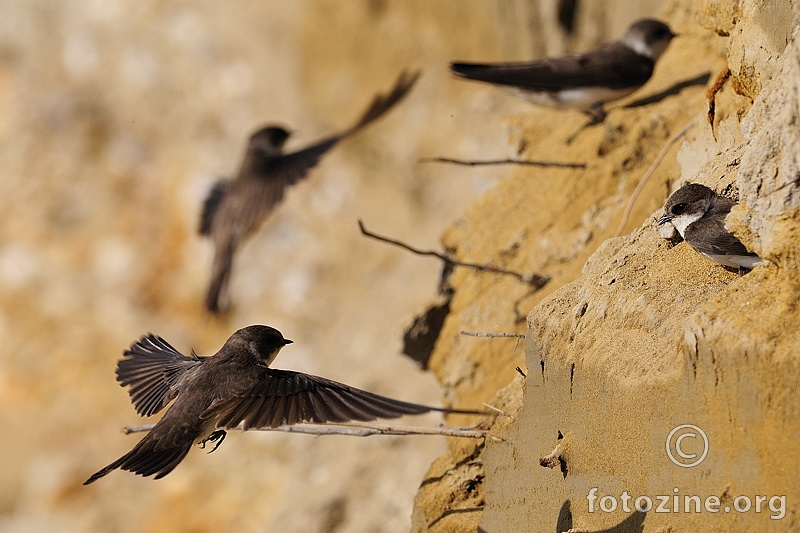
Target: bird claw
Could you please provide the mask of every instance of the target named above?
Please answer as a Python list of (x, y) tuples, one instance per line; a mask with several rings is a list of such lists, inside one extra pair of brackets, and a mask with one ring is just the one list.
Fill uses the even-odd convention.
[(214, 452), (221, 444), (225, 439), (227, 432), (221, 429), (218, 429), (211, 433), (211, 435), (200, 442), (201, 448), (205, 448), (207, 442), (215, 443), (215, 446), (208, 453)]

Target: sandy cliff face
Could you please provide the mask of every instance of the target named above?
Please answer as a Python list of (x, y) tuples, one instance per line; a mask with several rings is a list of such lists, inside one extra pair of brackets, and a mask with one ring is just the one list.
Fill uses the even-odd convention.
[[(798, 115), (800, 108), (800, 47), (795, 37), (800, 10), (792, 2), (672, 2), (662, 15), (680, 35), (662, 59), (651, 82), (631, 100), (659, 93), (659, 99), (644, 107), (623, 104), (612, 111), (604, 124), (580, 134), (569, 147), (563, 142), (580, 121), (540, 110), (520, 118), (513, 142), (523, 146), (526, 157), (586, 161), (586, 170), (519, 169), (480, 199), (444, 236), (460, 258), (493, 256), (502, 266), (553, 276), (544, 288), (530, 295), (522, 285), (490, 275), (461, 272), (453, 276), (454, 302), (432, 357), (432, 367), (460, 398), (476, 396), (516, 415), (514, 421), (501, 418), (486, 443), (476, 446), (452, 441), (450, 454), (433, 464), (416, 500), (414, 531), (719, 531), (796, 530), (798, 501), (797, 422), (800, 405), (794, 392), (800, 379), (797, 296), (800, 280), (796, 253), (800, 226)], [(654, 218), (675, 185), (692, 180), (739, 197), (740, 204), (729, 217), (729, 227), (768, 263), (741, 277), (705, 259), (684, 243), (673, 245), (659, 237)], [(705, 461), (687, 469), (671, 463), (665, 446), (671, 429), (689, 423), (704, 430), (709, 443)], [(641, 192), (622, 237), (613, 238), (631, 192), (668, 139), (691, 121), (689, 132), (667, 155)], [(715, 140), (706, 121), (705, 84), (669, 91), (676, 83), (710, 73), (709, 85), (728, 63), (733, 77), (717, 96)], [(458, 335), (463, 330), (526, 332), (525, 350), (506, 339), (475, 339)], [(636, 497), (647, 495), (655, 504), (648, 514), (623, 511), (623, 491), (632, 497), (625, 505), (632, 511)], [(701, 439), (684, 439), (684, 453), (702, 455)], [(493, 400), (491, 395), (499, 383), (511, 384)], [(526, 370), (527, 379), (516, 375), (515, 364)], [(662, 494), (669, 503), (656, 513)]]

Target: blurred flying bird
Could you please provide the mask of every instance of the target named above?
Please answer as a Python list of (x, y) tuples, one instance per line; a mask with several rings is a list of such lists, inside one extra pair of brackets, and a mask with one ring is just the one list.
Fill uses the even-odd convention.
[(240, 169), (235, 179), (218, 181), (212, 188), (204, 202), (199, 229), (201, 235), (211, 238), (214, 245), (214, 255), (211, 278), (205, 302), (207, 309), (215, 314), (222, 310), (231, 273), (233, 257), (242, 241), (259, 228), (283, 197), (285, 189), (303, 179), (312, 168), (317, 165), (323, 155), (341, 140), (355, 133), (383, 115), (404, 98), (419, 77), (419, 72), (411, 74), (402, 72), (390, 93), (377, 95), (358, 121), (349, 129), (326, 138), (306, 148), (290, 153), (283, 152), (283, 146), (290, 134), (286, 129), (274, 125), (263, 127), (251, 135)]
[(370, 421), (380, 418), (394, 418), (433, 411), (464, 414), (486, 414), (479, 411), (438, 408), (391, 399), (324, 378), (297, 372), (268, 368), (281, 349), (292, 342), (271, 326), (253, 325), (236, 331), (216, 354), (208, 357), (184, 356), (163, 339), (153, 334), (146, 335), (131, 345), (117, 365), (117, 381), (123, 386), (129, 386), (129, 395), (136, 411), (143, 416), (155, 415), (174, 399), (173, 404), (151, 430), (131, 451), (90, 477), (84, 484), (89, 484), (118, 468), (158, 479), (170, 473), (184, 458), (194, 443), (222, 442), (228, 430), (242, 426), (243, 430), (270, 428), (307, 422), (322, 424), (327, 422)]
[(461, 77), (490, 83), (501, 86), (515, 95), (538, 105), (563, 109), (577, 109), (590, 115), (595, 122), (601, 122), (605, 117), (604, 103), (627, 96), (645, 84), (651, 77), (655, 64), (675, 35), (665, 23), (651, 19), (642, 19), (632, 24), (622, 38), (580, 55), (570, 55), (525, 63), (480, 64), (468, 63), (451, 63), (451, 70)]

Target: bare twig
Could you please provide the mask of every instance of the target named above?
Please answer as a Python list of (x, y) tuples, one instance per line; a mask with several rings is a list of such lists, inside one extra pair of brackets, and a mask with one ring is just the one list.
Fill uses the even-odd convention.
[[(389, 426), (375, 425), (371, 426), (351, 425), (323, 425), (303, 424), (291, 426), (280, 426), (276, 428), (253, 429), (249, 431), (275, 431), (316, 435), (338, 435), (364, 437), (375, 435), (397, 435), (401, 436), (414, 435), (436, 435), (452, 437), (473, 438), (485, 438), (489, 431), (476, 429), (475, 426), (469, 427), (451, 427)], [(126, 434), (148, 431), (152, 429), (155, 424), (148, 424), (144, 425), (133, 425), (124, 427), (122, 431)], [(241, 425), (235, 429), (242, 430)]]
[(483, 403), (484, 406), (488, 408), (513, 420), (516, 420), (516, 417), (507, 412), (489, 404), (485, 403)]
[(538, 289), (545, 285), (549, 281), (549, 277), (531, 273), (524, 274), (484, 264), (473, 263), (458, 261), (442, 253), (432, 250), (422, 250), (411, 246), (401, 241), (378, 235), (367, 230), (364, 225), (362, 220), (358, 219), (358, 224), (362, 234), (380, 241), (400, 247), (418, 255), (433, 256), (439, 259), (449, 265), (471, 268), (476, 270), (511, 276), (524, 283), (529, 284)]
[(126, 435), (133, 433), (143, 432), (146, 431), (150, 431), (156, 424), (144, 424), (142, 425), (132, 425), (126, 426), (122, 428), (122, 433)]
[(669, 139), (642, 178), (629, 199), (623, 214), (623, 216), (615, 234), (615, 238), (621, 235), (624, 228), (627, 223), (635, 201), (646, 183), (659, 165), (672, 145), (684, 135), (694, 124), (694, 119), (692, 119), (678, 132)]
[(463, 335), (476, 337), (497, 338), (516, 338), (516, 342), (514, 348), (515, 351), (518, 346), (520, 341), (525, 339), (525, 334), (509, 333), (499, 333), (477, 332), (473, 332), (461, 330), (463, 331), (459, 332)]
[(498, 333), (478, 332), (474, 332), (462, 330), (460, 334), (467, 336), (479, 337), (498, 338), (517, 338), (524, 339), (526, 334), (512, 333)]
[(468, 166), (504, 165), (509, 164), (529, 166), (552, 167), (582, 169), (588, 166), (584, 163), (561, 162), (553, 161), (531, 160), (499, 159), (497, 160), (463, 160), (454, 158), (440, 157), (431, 157), (429, 158), (421, 158), (418, 162), (432, 162), (447, 163)]

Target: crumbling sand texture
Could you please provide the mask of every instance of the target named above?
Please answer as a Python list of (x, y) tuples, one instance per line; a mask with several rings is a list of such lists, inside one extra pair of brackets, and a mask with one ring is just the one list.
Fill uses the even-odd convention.
[[(587, 170), (558, 174), (553, 170), (519, 169), (476, 202), (444, 237), (463, 257), (494, 255), (505, 266), (552, 275), (552, 282), (526, 299), (527, 330), (513, 307), (525, 290), (507, 281), (464, 273), (453, 276), (453, 307), (431, 359), (434, 371), (462, 397), (489, 398), (498, 382), (515, 380), (514, 364), (522, 365), (527, 374), (522, 393), (492, 400), (517, 417), (496, 427), (483, 448), (476, 450), (451, 441), (450, 460), (435, 461), (416, 500), (414, 531), (707, 531), (795, 531), (798, 527), (797, 401), (798, 295), (798, 131), (800, 48), (795, 38), (800, 10), (790, 2), (737, 2), (670, 2), (661, 14), (679, 33), (643, 93), (656, 93), (705, 71), (711, 74), (709, 85), (728, 62), (734, 77), (717, 96), (716, 141), (707, 123), (704, 86), (691, 86), (644, 107), (614, 109), (604, 124), (581, 134), (570, 146), (559, 146), (575, 126), (569, 118), (541, 110), (519, 118), (517, 139), (527, 157), (542, 158), (555, 152), (570, 160), (590, 156)], [(739, 198), (740, 204), (729, 217), (729, 227), (768, 263), (741, 277), (700, 256), (685, 243), (672, 245), (660, 237), (654, 220), (669, 193), (686, 180), (699, 182)], [(671, 429), (687, 422), (703, 428), (710, 442), (707, 458), (695, 468), (681, 468), (669, 461), (664, 444)], [(678, 147), (672, 149), (644, 188), (622, 237), (612, 238), (627, 198), (666, 140), (693, 119), (694, 124)], [(678, 512), (625, 513), (620, 507), (623, 490), (634, 497), (668, 495), (670, 512), (676, 493), (681, 503)], [(456, 512), (461, 502), (447, 491), (441, 471), (460, 476), (460, 493), (467, 477), (477, 481), (470, 511)], [(525, 358), (512, 340), (459, 337), (460, 330), (526, 331)], [(684, 495), (719, 496), (720, 512), (684, 512)], [(598, 497), (613, 495), (620, 506), (614, 512), (589, 511), (589, 492), (596, 487)], [(756, 496), (785, 497), (784, 514), (778, 500), (756, 506)], [(750, 497), (750, 511), (736, 512), (738, 496)]]

